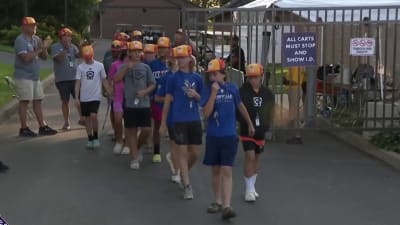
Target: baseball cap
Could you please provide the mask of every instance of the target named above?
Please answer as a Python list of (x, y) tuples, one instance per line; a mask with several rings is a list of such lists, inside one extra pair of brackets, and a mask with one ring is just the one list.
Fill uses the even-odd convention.
[(120, 51), (122, 46), (122, 42), (118, 40), (113, 40), (111, 44), (111, 50), (114, 51)]
[(142, 36), (142, 32), (137, 30), (133, 30), (135, 31), (132, 31), (132, 37)]
[(208, 67), (206, 72), (214, 72), (221, 71), (225, 70), (226, 66), (225, 68), (225, 62), (221, 59), (214, 59), (212, 60), (208, 63)]
[(81, 53), (82, 51), (82, 57), (85, 59), (92, 59), (94, 56), (94, 50), (92, 46), (90, 45), (85, 46), (83, 47)]
[(144, 53), (156, 53), (157, 51), (157, 45), (151, 44), (145, 44), (144, 49)]
[(68, 36), (72, 36), (73, 32), (68, 28), (61, 28), (58, 33), (59, 37)]
[(124, 41), (128, 41), (130, 38), (131, 37), (127, 34), (123, 32), (117, 32), (119, 33), (115, 33), (113, 37), (113, 40)]
[(37, 25), (37, 24), (36, 20), (32, 17), (23, 17), (22, 21), (22, 25)]
[(262, 76), (263, 74), (263, 66), (260, 64), (252, 63), (254, 64), (249, 64), (246, 68), (246, 76)]
[(190, 57), (192, 54), (192, 48), (188, 45), (180, 45), (180, 46), (173, 48), (173, 56), (176, 57)]
[(143, 46), (142, 42), (138, 41), (132, 41), (127, 43), (128, 45), (128, 50), (130, 51), (139, 50), (143, 50)]
[(160, 37), (157, 42), (158, 49), (159, 48), (170, 48), (171, 44), (171, 42), (169, 38), (167, 37)]

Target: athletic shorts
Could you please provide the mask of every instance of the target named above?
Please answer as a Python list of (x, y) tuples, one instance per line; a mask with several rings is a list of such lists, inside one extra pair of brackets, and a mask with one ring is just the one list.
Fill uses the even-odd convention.
[(124, 116), (123, 114), (125, 128), (132, 128), (147, 127), (151, 127), (151, 109), (149, 108), (125, 108), (124, 111)]
[(71, 95), (75, 100), (75, 85), (76, 81), (74, 80), (70, 80), (72, 81), (64, 81), (56, 82), (56, 86), (59, 92), (61, 100), (64, 101), (69, 101)]
[(201, 121), (195, 121), (191, 122), (179, 122), (174, 124), (174, 127), (175, 141), (177, 145), (201, 145), (202, 143), (202, 134), (203, 136), (202, 130)]
[(44, 94), (42, 86), (40, 80), (35, 81), (31, 80), (23, 79), (15, 79), (16, 94), (18, 95), (19, 100), (28, 101), (37, 100), (41, 100), (44, 98)]
[(205, 155), (204, 157), (203, 164), (210, 166), (233, 166), (236, 157), (238, 144), (238, 140), (237, 136), (217, 137), (212, 137), (208, 136), (206, 139)]
[(97, 114), (99, 109), (100, 103), (100, 101), (91, 101), (89, 102), (80, 102), (81, 110), (81, 112), (82, 116), (87, 117), (89, 117), (91, 113), (92, 114)]
[(243, 144), (243, 149), (245, 152), (250, 151), (255, 151), (256, 154), (260, 154), (264, 151), (265, 141), (266, 140), (256, 140), (252, 138), (244, 136), (241, 136), (242, 146)]
[(121, 102), (117, 102), (113, 101), (112, 103), (113, 105), (112, 110), (113, 108), (113, 112), (123, 113), (122, 112), (124, 111), (123, 107), (123, 103)]
[(169, 126), (167, 127), (168, 131), (168, 135), (170, 140), (175, 141), (176, 137), (174, 132), (174, 128), (171, 126)]
[(153, 120), (157, 122), (161, 122), (162, 118), (162, 107), (158, 105), (155, 103), (151, 103), (151, 111)]

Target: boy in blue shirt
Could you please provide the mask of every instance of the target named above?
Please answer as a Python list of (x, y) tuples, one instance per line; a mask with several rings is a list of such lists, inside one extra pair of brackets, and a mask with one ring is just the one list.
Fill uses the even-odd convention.
[[(187, 45), (182, 45), (173, 49), (174, 56), (177, 57), (179, 70), (169, 79), (167, 83), (166, 94), (162, 116), (162, 121), (160, 129), (160, 134), (165, 134), (167, 128), (166, 121), (168, 117), (170, 109), (173, 115), (175, 141), (178, 146), (180, 161), (180, 168), (184, 190), (183, 199), (190, 200), (194, 198), (192, 188), (190, 184), (189, 171), (195, 163), (199, 154), (199, 148), (202, 143), (202, 129), (198, 103), (200, 100), (200, 93), (203, 86), (203, 82), (201, 77), (198, 73), (193, 73), (193, 62), (191, 47)], [(174, 104), (170, 107), (173, 100)]]
[(222, 211), (222, 219), (226, 220), (235, 217), (236, 213), (231, 206), (232, 184), (232, 167), (236, 156), (238, 144), (238, 140), (236, 128), (236, 108), (247, 122), (250, 136), (254, 135), (255, 130), (248, 113), (241, 100), (238, 88), (233, 84), (225, 82), (226, 77), (225, 70), (225, 63), (221, 60), (215, 59), (209, 62), (207, 71), (210, 75), (209, 79), (212, 83), (203, 90), (201, 97), (201, 105), (203, 108), (203, 113), (208, 122), (206, 140), (206, 150), (203, 163), (212, 167), (212, 183), (215, 200), (206, 211), (209, 213), (216, 213)]

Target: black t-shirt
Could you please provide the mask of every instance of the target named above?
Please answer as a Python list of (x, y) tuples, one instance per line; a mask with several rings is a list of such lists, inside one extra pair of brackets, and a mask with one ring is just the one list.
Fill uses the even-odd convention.
[[(270, 90), (263, 86), (260, 89), (258, 93), (254, 91), (249, 83), (245, 83), (240, 89), (240, 94), (242, 101), (246, 108), (256, 130), (254, 138), (259, 140), (264, 138), (265, 132), (268, 131), (272, 122), (274, 103), (275, 105), (275, 98), (273, 94)], [(248, 136), (248, 126), (246, 122), (239, 113), (240, 133), (241, 136)], [(256, 123), (258, 117), (259, 124)]]

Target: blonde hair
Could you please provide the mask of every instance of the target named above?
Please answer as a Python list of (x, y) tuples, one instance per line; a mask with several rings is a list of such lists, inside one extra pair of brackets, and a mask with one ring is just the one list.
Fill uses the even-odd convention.
[(191, 73), (195, 71), (196, 71), (196, 69), (197, 61), (195, 56), (191, 55), (191, 61), (189, 63), (189, 70)]

